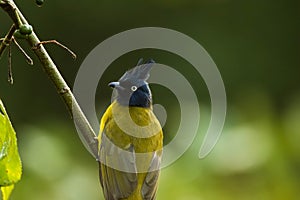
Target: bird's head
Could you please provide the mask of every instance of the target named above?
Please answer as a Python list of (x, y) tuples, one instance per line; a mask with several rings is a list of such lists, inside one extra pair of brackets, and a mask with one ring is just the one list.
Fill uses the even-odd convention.
[(151, 107), (152, 102), (152, 98), (151, 91), (149, 87), (147, 82), (146, 82), (150, 75), (150, 71), (152, 67), (155, 62), (152, 59), (142, 65), (143, 60), (141, 59), (137, 62), (137, 66), (129, 70), (116, 82), (112, 82), (107, 85), (115, 89), (117, 93), (116, 98), (117, 102), (124, 106)]

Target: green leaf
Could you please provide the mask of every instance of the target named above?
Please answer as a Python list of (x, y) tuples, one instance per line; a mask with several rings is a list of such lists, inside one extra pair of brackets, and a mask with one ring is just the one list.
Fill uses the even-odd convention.
[[(14, 184), (11, 185), (2, 187), (1, 188), (2, 196), (2, 200), (8, 200), (11, 193), (14, 188)], [(1, 198), (1, 194), (0, 196)]]
[(7, 200), (9, 197), (11, 192), (14, 187), (14, 184), (18, 182), (21, 178), (22, 171), (22, 167), (20, 157), (18, 152), (16, 134), (9, 119), (3, 104), (0, 99), (0, 186), (2, 193), (2, 200)]

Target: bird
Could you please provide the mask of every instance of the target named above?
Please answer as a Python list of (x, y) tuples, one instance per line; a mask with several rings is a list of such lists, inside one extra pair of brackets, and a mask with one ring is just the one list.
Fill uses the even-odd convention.
[(107, 200), (155, 200), (158, 187), (158, 182), (163, 151), (163, 134), (161, 126), (153, 111), (152, 98), (151, 90), (147, 81), (150, 75), (150, 71), (156, 61), (151, 59), (143, 64), (143, 59), (139, 59), (137, 65), (133, 68), (125, 72), (123, 76), (117, 81), (107, 84), (113, 89), (114, 97), (111, 103), (101, 118), (98, 139), (99, 175), (104, 197)]

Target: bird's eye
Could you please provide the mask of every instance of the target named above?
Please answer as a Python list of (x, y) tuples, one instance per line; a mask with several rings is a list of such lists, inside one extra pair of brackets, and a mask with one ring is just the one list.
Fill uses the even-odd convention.
[(137, 86), (132, 86), (131, 89), (133, 92), (137, 90)]

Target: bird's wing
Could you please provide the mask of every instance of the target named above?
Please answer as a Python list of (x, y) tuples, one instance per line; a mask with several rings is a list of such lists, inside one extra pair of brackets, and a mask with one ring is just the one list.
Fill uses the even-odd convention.
[(137, 171), (135, 161), (135, 154), (133, 146), (131, 145), (125, 150), (120, 148), (113, 143), (106, 135), (104, 130), (102, 133), (102, 135), (99, 153), (100, 165), (100, 178), (101, 184), (103, 188), (105, 199), (109, 200), (113, 200), (118, 199), (129, 197), (133, 192), (137, 186)]
[(142, 187), (142, 193), (143, 199), (148, 200), (154, 200), (156, 196), (156, 193), (158, 185), (158, 180), (160, 172), (160, 166), (162, 155), (162, 150), (160, 150), (155, 152), (154, 151), (151, 163), (149, 169)]

